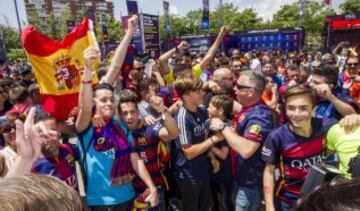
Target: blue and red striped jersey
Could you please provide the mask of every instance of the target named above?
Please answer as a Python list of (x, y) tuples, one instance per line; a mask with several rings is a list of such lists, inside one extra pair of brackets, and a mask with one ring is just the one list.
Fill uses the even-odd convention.
[[(160, 130), (163, 126), (160, 124), (155, 124), (146, 126), (144, 124), (141, 128), (136, 130), (133, 134), (135, 140), (133, 148), (135, 152), (137, 152), (141, 158), (143, 160), (155, 186), (162, 186), (166, 185), (166, 180), (162, 172), (161, 165), (160, 165), (158, 152), (157, 150), (160, 143), (160, 139), (159, 134)], [(133, 179), (133, 185), (135, 189), (141, 192), (145, 191), (147, 187), (145, 183), (137, 176)]]
[(333, 120), (316, 118), (312, 118), (312, 133), (310, 137), (303, 137), (298, 135), (291, 130), (288, 123), (273, 131), (267, 138), (262, 149), (262, 160), (266, 163), (279, 167), (280, 173), (280, 178), (277, 183), (275, 193), (279, 199), (287, 203), (294, 204), (300, 197), (300, 190), (303, 183), (307, 177), (311, 166), (314, 165), (325, 162), (325, 146), (326, 134), (330, 127), (335, 123)]
[(59, 144), (59, 150), (58, 159), (52, 158), (40, 158), (33, 164), (31, 172), (40, 174), (54, 176), (65, 182), (75, 190), (78, 191), (78, 184), (76, 176), (75, 158), (73, 151), (71, 147), (65, 144)]

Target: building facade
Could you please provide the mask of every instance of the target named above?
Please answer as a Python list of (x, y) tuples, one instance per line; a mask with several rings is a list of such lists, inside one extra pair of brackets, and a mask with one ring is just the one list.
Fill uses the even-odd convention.
[(27, 17), (29, 23), (35, 23), (39, 25), (41, 29), (46, 29), (47, 25), (48, 27), (49, 16), (51, 13), (54, 17), (55, 21), (60, 22), (64, 16), (65, 13), (69, 13), (71, 19), (77, 21), (75, 22), (80, 22), (84, 16), (87, 16), (97, 23), (101, 22), (101, 17), (105, 15), (114, 18), (114, 5), (112, 1), (106, 0), (24, 0), (26, 9)]

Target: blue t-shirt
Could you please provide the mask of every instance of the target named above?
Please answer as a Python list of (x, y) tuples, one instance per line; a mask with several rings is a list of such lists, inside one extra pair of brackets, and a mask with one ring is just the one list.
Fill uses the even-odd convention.
[[(272, 114), (268, 107), (261, 101), (253, 105), (248, 107), (244, 107), (240, 112), (238, 120), (236, 127), (236, 132), (241, 136), (245, 138), (262, 144), (265, 140), (268, 135), (273, 128), (273, 123)], [(248, 159), (244, 159), (238, 154), (236, 154), (235, 174), (238, 185), (245, 187), (254, 188), (254, 186), (260, 187), (262, 184), (262, 176), (263, 172), (264, 164), (261, 160), (261, 145), (256, 152)]]
[[(135, 196), (134, 190), (131, 183), (129, 183), (115, 187), (111, 186), (111, 170), (114, 162), (115, 156), (115, 150), (111, 149), (106, 151), (99, 151), (95, 150), (94, 145), (92, 140), (93, 136), (94, 128), (91, 123), (88, 128), (82, 133), (77, 135), (82, 135), (83, 145), (85, 149), (88, 147), (85, 170), (87, 178), (87, 190), (86, 197), (87, 205), (91, 206), (95, 206), (114, 205), (126, 202), (133, 199)], [(132, 135), (127, 129), (124, 123), (117, 119), (113, 119), (113, 124), (118, 124), (127, 136), (129, 141), (133, 144), (134, 140)], [(84, 150), (79, 143), (78, 145), (80, 157), (81, 162), (83, 163), (84, 154)], [(79, 138), (78, 136), (78, 141), (82, 141)]]
[[(315, 117), (324, 118), (328, 118), (336, 120), (340, 120), (342, 116), (337, 112), (335, 107), (331, 102), (326, 100), (318, 101), (315, 112)], [(356, 112), (358, 112), (360, 107), (358, 103), (350, 97), (345, 94), (344, 92), (338, 90), (335, 92), (335, 96), (340, 100), (350, 105), (354, 108)]]
[(176, 178), (183, 179), (193, 183), (195, 183), (204, 178), (208, 178), (210, 170), (210, 164), (206, 152), (200, 155), (193, 159), (189, 160), (186, 158), (182, 150), (182, 146), (185, 145), (199, 144), (205, 140), (205, 131), (206, 133), (205, 125), (208, 115), (205, 107), (199, 106), (195, 113), (191, 112), (185, 108), (181, 107), (178, 112), (175, 116), (177, 124), (180, 130), (179, 137), (175, 140), (176, 150), (176, 155), (174, 169), (174, 174)]

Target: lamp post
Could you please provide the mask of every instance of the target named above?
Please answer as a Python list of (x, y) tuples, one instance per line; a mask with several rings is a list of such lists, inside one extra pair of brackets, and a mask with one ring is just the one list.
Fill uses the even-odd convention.
[[(18, 9), (17, 5), (17, 1), (15, 0), (14, 0), (14, 4), (17, 17), (18, 26), (19, 34), (19, 38), (21, 44), (21, 30), (22, 32), (20, 21)], [(16, 48), (16, 54), (18, 58), (18, 53)]]

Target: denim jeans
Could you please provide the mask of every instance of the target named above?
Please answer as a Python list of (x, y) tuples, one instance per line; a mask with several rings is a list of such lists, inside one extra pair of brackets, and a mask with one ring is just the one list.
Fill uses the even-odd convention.
[(275, 204), (276, 210), (281, 211), (290, 211), (294, 209), (294, 206), (280, 200), (281, 199), (276, 198), (275, 200)]
[(179, 188), (181, 195), (181, 199), (183, 206), (183, 211), (208, 211), (211, 206), (211, 190), (209, 180), (208, 178), (204, 179), (202, 179), (199, 181), (195, 183), (189, 182), (188, 181), (176, 178), (176, 182)]
[(238, 211), (256, 211), (257, 209), (261, 204), (262, 200), (262, 196), (261, 189), (260, 187), (248, 188), (238, 186), (237, 195), (236, 193), (236, 198), (235, 202), (236, 206), (235, 210)]

